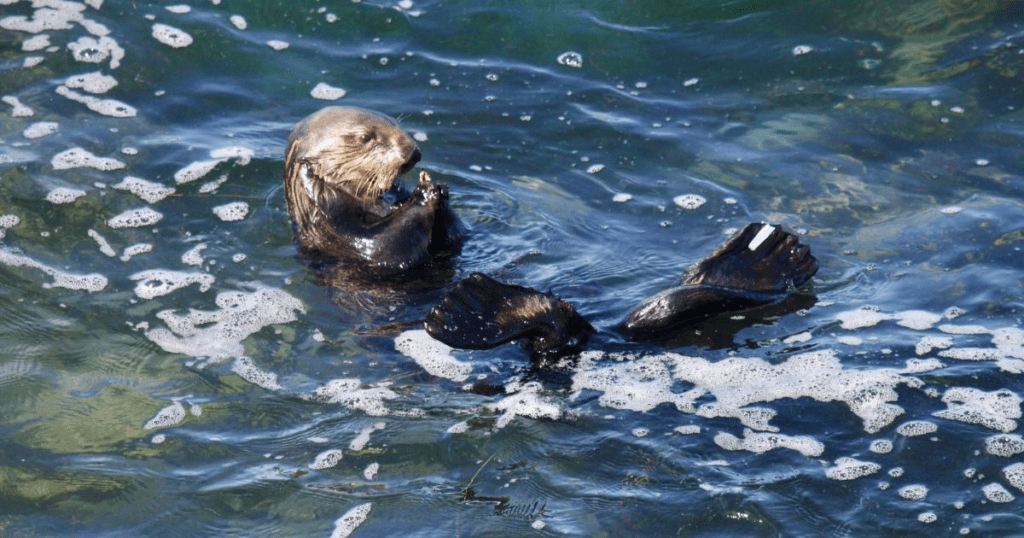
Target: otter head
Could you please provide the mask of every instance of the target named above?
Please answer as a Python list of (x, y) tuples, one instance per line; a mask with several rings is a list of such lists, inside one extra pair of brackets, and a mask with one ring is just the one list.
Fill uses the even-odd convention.
[(350, 199), (369, 207), (396, 183), (401, 175), (410, 170), (422, 157), (414, 141), (401, 128), (394, 119), (372, 111), (351, 107), (327, 107), (309, 116), (296, 125), (289, 138), (285, 158), (285, 189), (289, 210), (304, 235), (322, 218), (330, 223), (332, 209)]

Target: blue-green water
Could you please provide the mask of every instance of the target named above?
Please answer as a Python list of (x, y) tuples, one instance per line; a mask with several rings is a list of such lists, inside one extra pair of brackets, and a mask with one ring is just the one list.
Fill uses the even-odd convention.
[[(0, 4), (0, 392), (0, 536), (813, 536), (1020, 535), (1024, 526), (1024, 443), (1019, 426), (1024, 392), (1022, 138), (1024, 19), (1019, 2), (949, 0), (753, 2), (592, 1), (567, 3), (402, 1), (395, 2), (38, 2)], [(424, 169), (451, 186), (453, 206), (471, 234), (457, 261), (458, 274), (480, 271), (556, 293), (604, 330), (747, 222), (768, 219), (800, 232), (821, 262), (813, 306), (727, 336), (726, 319), (689, 333), (679, 347), (631, 346), (601, 335), (578, 361), (555, 370), (532, 370), (527, 353), (515, 346), (471, 353), (395, 346), (420, 334), (375, 328), (415, 326), (430, 302), (401, 301), (373, 313), (348, 311), (296, 259), (281, 187), (283, 145), (294, 122), (330, 103), (370, 107), (396, 117), (421, 145)], [(192, 42), (178, 48), (161, 42), (158, 23)], [(320, 82), (345, 93), (333, 102), (310, 95)], [(707, 203), (687, 210), (672, 200), (699, 194)]]

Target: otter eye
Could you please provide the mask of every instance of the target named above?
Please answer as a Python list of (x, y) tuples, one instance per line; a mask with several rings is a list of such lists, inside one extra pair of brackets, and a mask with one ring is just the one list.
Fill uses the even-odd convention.
[(373, 132), (368, 132), (363, 134), (358, 137), (359, 142), (363, 144), (369, 144), (375, 140), (375, 136)]

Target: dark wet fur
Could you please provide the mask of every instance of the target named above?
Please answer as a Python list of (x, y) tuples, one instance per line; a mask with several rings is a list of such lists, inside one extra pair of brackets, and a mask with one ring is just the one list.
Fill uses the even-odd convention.
[[(795, 288), (804, 284), (816, 273), (818, 266), (808, 247), (799, 243), (797, 237), (777, 227), (754, 251), (747, 248), (764, 224), (752, 223), (735, 235), (714, 253), (689, 269), (682, 277), (680, 284), (645, 300), (627, 315), (622, 331), (632, 340), (671, 341), (684, 327), (691, 326), (723, 313), (734, 313), (783, 302)], [(490, 348), (512, 340), (521, 340), (529, 351), (544, 353), (579, 348), (594, 330), (569, 303), (532, 289), (500, 282), (480, 274), (473, 274), (447, 291), (441, 301), (427, 316), (426, 329), (433, 337), (454, 347), (472, 349)]]

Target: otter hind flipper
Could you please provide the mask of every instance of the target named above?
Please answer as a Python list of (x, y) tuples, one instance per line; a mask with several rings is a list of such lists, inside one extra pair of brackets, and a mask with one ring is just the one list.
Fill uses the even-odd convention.
[(795, 287), (799, 287), (811, 279), (818, 269), (817, 261), (806, 245), (800, 244), (796, 236), (775, 226), (764, 223), (752, 223), (733, 236), (721, 247), (708, 257), (691, 267), (683, 276), (679, 285), (648, 298), (628, 313), (625, 326), (633, 339), (654, 339), (663, 337), (684, 326), (700, 322), (719, 314), (740, 311), (772, 303), (780, 300)]
[(796, 236), (776, 226), (765, 223), (752, 223), (730, 238), (725, 244), (712, 254), (692, 267), (683, 275), (682, 284), (707, 285), (756, 293), (781, 294), (788, 292), (792, 286), (798, 287), (810, 280), (817, 271), (818, 265), (808, 246), (801, 244)]
[(582, 345), (593, 329), (575, 310), (570, 304), (534, 289), (500, 282), (480, 273), (474, 273), (450, 288), (428, 315), (425, 322), (426, 331), (436, 339), (453, 347), (465, 349), (487, 349), (518, 339), (533, 353), (548, 353)]

